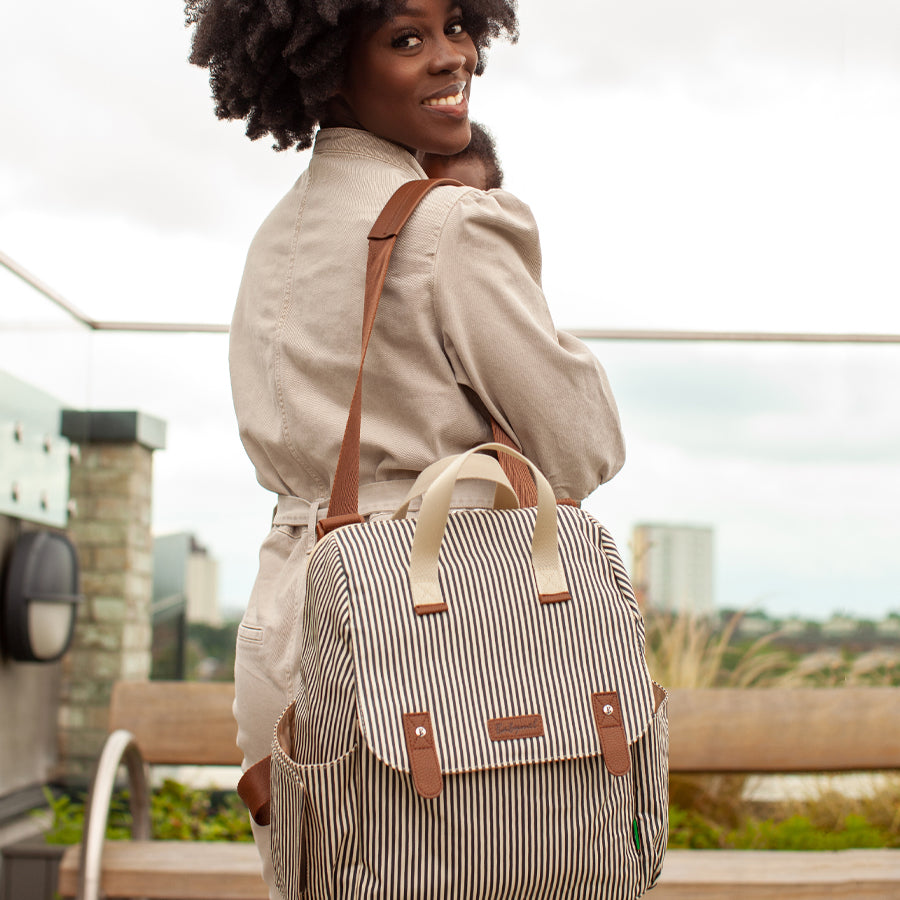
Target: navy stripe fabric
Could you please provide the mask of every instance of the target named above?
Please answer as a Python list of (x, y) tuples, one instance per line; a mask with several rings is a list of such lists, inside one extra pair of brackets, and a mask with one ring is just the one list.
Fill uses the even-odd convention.
[[(560, 552), (572, 600), (541, 605), (529, 555), (535, 510), (458, 510), (450, 514), (441, 550), (439, 580), (447, 612), (422, 616), (413, 609), (407, 569), (415, 522), (380, 521), (337, 529), (317, 546), (309, 561), (301, 640), (302, 690), (280, 723), (272, 760), (272, 855), (285, 900), (306, 897), (458, 899), (463, 898), (635, 898), (659, 876), (667, 833), (667, 700), (655, 708), (654, 690), (644, 661), (644, 623), (612, 538), (587, 512), (565, 505), (558, 510)], [(413, 787), (402, 715), (427, 711), (431, 717), (443, 783), (440, 797), (423, 800)], [(613, 777), (604, 764), (591, 706), (592, 693), (616, 691), (632, 758), (629, 773)], [(519, 739), (490, 740), (488, 720), (540, 715), (543, 734)], [(307, 860), (308, 891), (302, 892), (301, 855)]]

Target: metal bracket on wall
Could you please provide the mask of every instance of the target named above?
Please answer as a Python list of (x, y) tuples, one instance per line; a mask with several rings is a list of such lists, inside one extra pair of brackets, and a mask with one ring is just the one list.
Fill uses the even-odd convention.
[(69, 464), (72, 447), (69, 440), (60, 433), (62, 406), (57, 399), (0, 371), (0, 514), (47, 525), (65, 528), (68, 518), (69, 482)]

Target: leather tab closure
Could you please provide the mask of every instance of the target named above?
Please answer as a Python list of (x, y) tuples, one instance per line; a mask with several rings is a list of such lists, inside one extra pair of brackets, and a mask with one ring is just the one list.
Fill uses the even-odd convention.
[(600, 739), (603, 760), (609, 772), (617, 776), (625, 775), (630, 769), (630, 754), (625, 733), (620, 704), (616, 691), (592, 693), (592, 706), (596, 725)]
[(354, 524), (363, 524), (365, 521), (363, 517), (357, 513), (349, 513), (351, 514), (333, 516), (318, 521), (316, 525), (316, 535), (318, 541), (330, 532), (344, 526)]
[(429, 712), (403, 714), (403, 723), (410, 765), (410, 770), (417, 793), (424, 798), (433, 799), (441, 794), (443, 785), (440, 767), (437, 755), (433, 729)]

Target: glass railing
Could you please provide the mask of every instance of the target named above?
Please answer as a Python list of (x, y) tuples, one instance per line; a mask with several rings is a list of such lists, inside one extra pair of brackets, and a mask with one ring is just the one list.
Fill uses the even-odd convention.
[[(620, 409), (629, 454), (624, 469), (584, 504), (610, 529), (631, 569), (640, 568), (640, 540), (632, 540), (637, 526), (682, 527), (701, 536), (699, 558), (675, 555), (669, 565), (707, 570), (677, 575), (694, 585), (710, 582), (702, 591), (717, 608), (760, 609), (774, 616), (825, 619), (839, 612), (877, 621), (900, 608), (900, 406), (900, 349), (896, 338), (846, 337), (839, 341), (780, 335), (701, 335), (583, 331), (583, 335), (607, 369)], [(78, 409), (137, 409), (167, 422), (167, 448), (155, 454), (153, 516), (155, 532), (191, 531), (220, 563), (220, 600), (226, 613), (241, 610), (256, 572), (258, 547), (269, 526), (274, 497), (259, 487), (239, 441), (231, 402), (227, 363), (227, 336), (220, 325), (218, 333), (104, 330), (80, 322), (48, 295), (0, 267), (0, 370)], [(711, 565), (702, 560), (707, 545)]]

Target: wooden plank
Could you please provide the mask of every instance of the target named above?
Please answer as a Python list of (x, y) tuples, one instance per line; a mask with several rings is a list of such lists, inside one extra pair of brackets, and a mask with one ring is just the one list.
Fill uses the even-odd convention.
[(808, 851), (669, 850), (667, 854), (662, 876), (657, 884), (646, 896), (651, 900), (810, 900), (822, 898), (841, 898), (845, 900), (883, 900), (900, 897), (900, 849), (877, 849), (876, 850)]
[[(784, 689), (677, 689), (670, 691), (670, 770), (674, 772), (805, 772), (897, 769), (900, 764), (900, 688), (858, 688)], [(235, 746), (236, 730), (231, 711), (233, 684), (225, 683), (161, 682), (119, 682), (114, 686), (109, 728), (126, 728), (136, 734), (145, 756), (153, 764), (239, 764), (242, 756)]]
[(114, 684), (109, 717), (109, 731), (122, 728), (134, 733), (145, 760), (152, 764), (240, 765), (243, 757), (236, 745), (237, 728), (232, 713), (234, 687), (232, 683), (194, 682), (135, 682), (121, 681)]
[(764, 689), (677, 689), (670, 692), (669, 720), (671, 772), (812, 772), (897, 769), (900, 765), (900, 687), (866, 687), (862, 688)]
[[(268, 900), (268, 891), (260, 873), (260, 860), (255, 844), (249, 843), (160, 841), (110, 841), (105, 844), (101, 885), (103, 897), (145, 897), (154, 900)], [(64, 897), (72, 897), (76, 894), (79, 846), (73, 846), (66, 850), (60, 865), (58, 891)]]
[[(663, 874), (657, 886), (647, 895), (654, 900), (811, 900), (815, 898), (842, 898), (846, 900), (879, 900), (900, 896), (900, 850), (850, 850), (833, 852), (677, 850), (668, 852)], [(109, 896), (144, 896), (158, 900), (267, 900), (267, 891), (259, 873), (259, 861), (254, 845), (245, 843), (151, 842), (107, 842), (104, 853), (103, 891)], [(79, 847), (67, 849), (60, 867), (59, 891), (63, 897), (75, 896)]]

